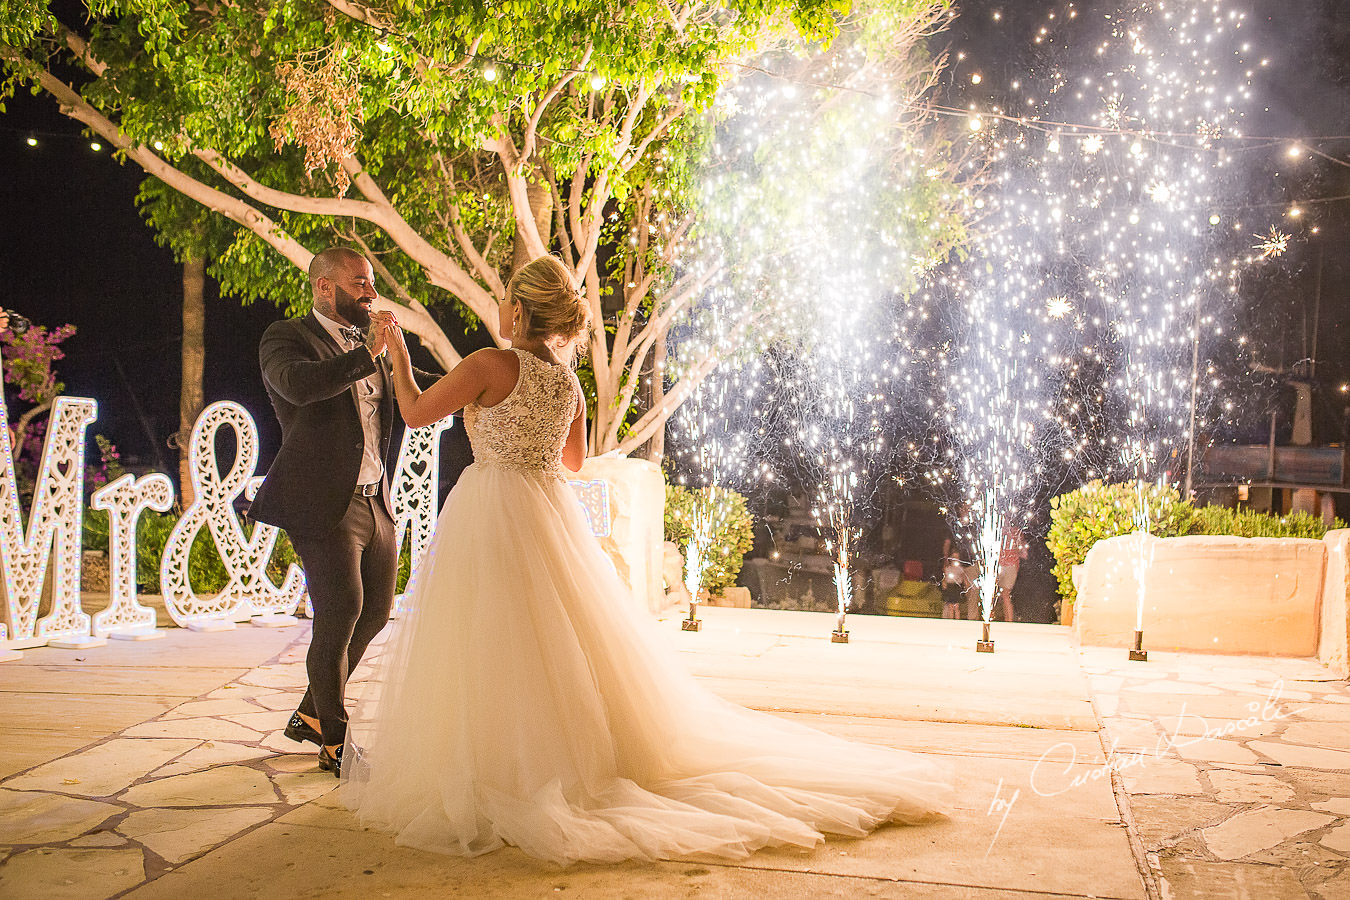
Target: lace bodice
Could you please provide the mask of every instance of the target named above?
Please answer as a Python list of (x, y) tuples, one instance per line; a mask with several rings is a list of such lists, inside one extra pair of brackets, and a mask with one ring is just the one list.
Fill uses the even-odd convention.
[(516, 386), (507, 398), (490, 408), (472, 404), (465, 407), (464, 419), (476, 463), (499, 465), (517, 470), (542, 472), (563, 477), (561, 454), (572, 421), (576, 415), (577, 391), (575, 378), (567, 367), (548, 364), (531, 353), (513, 348), (519, 360), (519, 374)]

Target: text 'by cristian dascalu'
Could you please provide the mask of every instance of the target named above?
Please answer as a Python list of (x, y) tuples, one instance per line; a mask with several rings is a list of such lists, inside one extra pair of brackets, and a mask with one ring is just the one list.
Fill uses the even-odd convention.
[[(1151, 750), (1118, 751), (1115, 738), (1108, 750), (1106, 762), (1075, 773), (1077, 748), (1070, 742), (1059, 742), (1042, 753), (1031, 772), (1029, 787), (1039, 797), (1054, 797), (1083, 786), (1145, 764), (1150, 759), (1161, 759), (1171, 750), (1183, 748), (1206, 740), (1219, 739), (1248, 731), (1268, 722), (1286, 718), (1290, 715), (1279, 706), (1283, 683), (1282, 679), (1273, 686), (1264, 701), (1253, 701), (1246, 704), (1250, 715), (1213, 727), (1202, 717), (1188, 713), (1184, 702), (1171, 732), (1161, 734)], [(1000, 777), (986, 815), (1001, 815), (999, 826), (985, 854), (986, 858), (998, 838), (1013, 808), (1021, 796), (1021, 788), (1013, 788), (1005, 795), (1004, 779)], [(1188, 722), (1195, 723), (1200, 733), (1181, 736), (1184, 726)], [(1050, 757), (1062, 749), (1067, 749), (1067, 757), (1050, 766)]]

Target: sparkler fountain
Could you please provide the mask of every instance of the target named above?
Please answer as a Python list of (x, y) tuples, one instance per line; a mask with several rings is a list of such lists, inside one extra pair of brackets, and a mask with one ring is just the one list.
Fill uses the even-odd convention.
[(675, 415), (671, 433), (680, 449), (687, 481), (691, 478), (704, 489), (696, 493), (689, 523), (690, 536), (685, 547), (684, 585), (690, 596), (688, 615), (682, 622), (682, 631), (701, 631), (698, 608), (711, 558), (716, 551), (712, 542), (731, 512), (730, 498), (725, 489), (730, 485), (744, 485), (752, 475), (752, 437), (758, 434), (754, 419), (760, 367), (757, 361), (741, 368), (715, 374), (701, 384)]
[[(1200, 316), (1198, 305), (1204, 295), (1234, 295), (1243, 255), (1232, 247), (1251, 227), (1226, 216), (1238, 181), (1233, 146), (1255, 71), (1244, 64), (1243, 15), (1220, 2), (1177, 1), (1134, 6), (1106, 16), (1081, 16), (1075, 3), (1054, 8), (1034, 34), (1033, 46), (1044, 51), (1025, 79), (1010, 82), (1003, 103), (971, 106), (970, 122), (996, 161), (985, 240), (952, 277), (967, 326), (952, 405), (954, 441), (967, 460), (963, 473), (969, 506), (981, 509), (980, 555), (988, 561), (999, 533), (988, 524), (1028, 488), (1027, 476), (1071, 480), (1124, 474), (1139, 483), (1177, 480), (1182, 450), (1207, 423), (1197, 390), (1202, 328), (1217, 336), (1224, 332), (1220, 313)], [(980, 577), (986, 628), (989, 616), (991, 566)], [(1142, 655), (1142, 576), (1135, 641)], [(1140, 531), (1149, 533), (1147, 506), (1140, 503)], [(1223, 386), (1210, 378), (1211, 394)]]
[[(716, 322), (746, 321), (746, 310), (758, 310), (756, 329), (771, 374), (757, 432), (781, 439), (801, 482), (818, 484), (813, 511), (834, 562), (836, 607), (834, 641), (845, 641), (859, 536), (857, 513), (875, 487), (890, 448), (882, 420), (891, 410), (891, 382), (904, 368), (892, 356), (889, 338), (900, 308), (922, 274), (960, 238), (964, 200), (946, 176), (953, 160), (940, 154), (922, 98), (932, 85), (932, 72), (916, 66), (911, 48), (950, 18), (949, 6), (937, 0), (926, 4), (901, 4), (898, 15), (881, 2), (881, 12), (860, 9), (831, 47), (800, 56), (770, 52), (720, 90), (716, 110), (720, 118), (705, 166), (708, 186), (702, 201), (703, 258), (716, 260), (726, 273), (710, 293), (724, 311)], [(694, 407), (681, 430), (684, 443), (708, 431), (692, 420), (706, 412)], [(697, 358), (698, 339), (678, 351), (686, 358)]]

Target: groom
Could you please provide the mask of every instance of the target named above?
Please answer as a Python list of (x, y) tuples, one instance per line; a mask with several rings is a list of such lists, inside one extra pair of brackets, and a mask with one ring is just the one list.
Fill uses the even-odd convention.
[(307, 662), (309, 687), (285, 731), (288, 738), (319, 744), (319, 767), (339, 774), (347, 721), (344, 699), (346, 681), (370, 642), (389, 620), (398, 564), (387, 463), (396, 418), (394, 393), (385, 351), (384, 324), (395, 324), (390, 313), (370, 313), (376, 294), (371, 264), (355, 250), (337, 247), (316, 254), (308, 270), (313, 297), (313, 310), (306, 317), (275, 322), (266, 331), (258, 347), (263, 380), (282, 430), (282, 445), (251, 505), (250, 517), (285, 529), (302, 561), (315, 616)]

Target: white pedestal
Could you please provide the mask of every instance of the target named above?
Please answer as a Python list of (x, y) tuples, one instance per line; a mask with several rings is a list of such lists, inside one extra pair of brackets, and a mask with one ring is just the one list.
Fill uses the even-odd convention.
[(119, 632), (113, 632), (106, 636), (111, 639), (125, 641), (147, 641), (161, 639), (166, 636), (162, 630), (155, 628), (149, 628), (149, 629)]
[(249, 623), (255, 626), (262, 627), (279, 628), (290, 627), (298, 624), (298, 619), (292, 615), (270, 613), (253, 617), (249, 619)]
[(234, 630), (237, 626), (233, 621), (225, 620), (216, 619), (212, 620), (189, 621), (185, 626), (190, 630), (196, 632), (218, 632)]
[(106, 638), (89, 635), (75, 636), (48, 641), (47, 646), (58, 649), (79, 650), (104, 646), (108, 643)]

